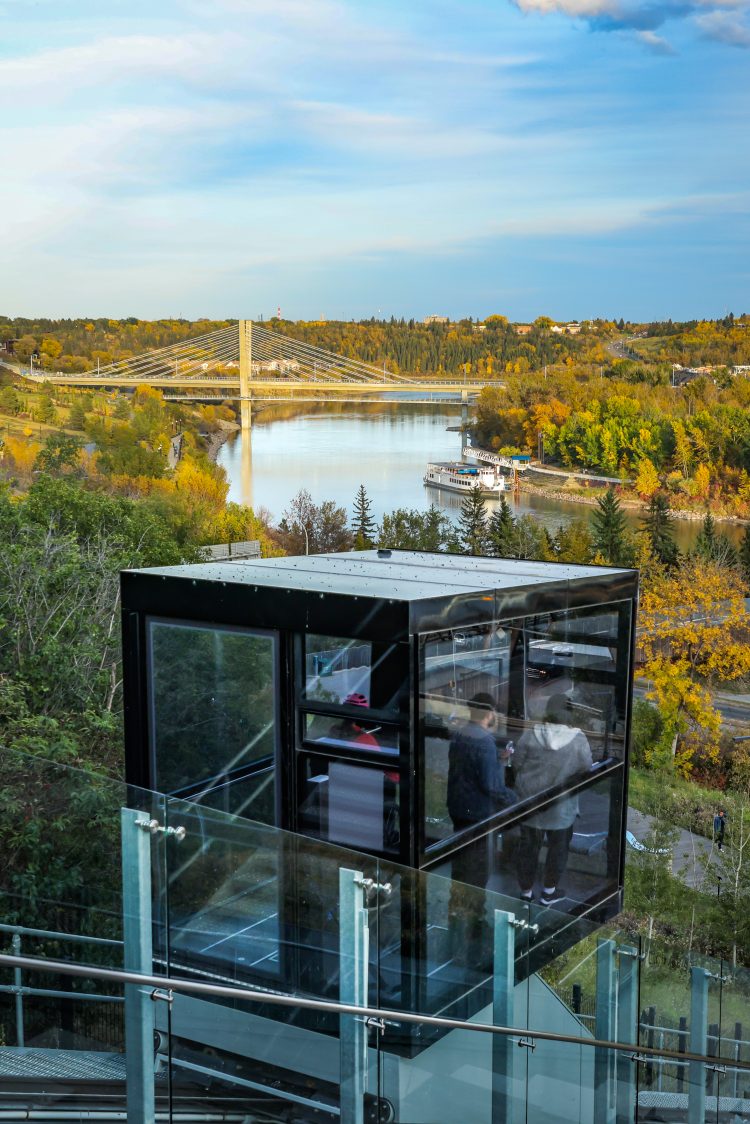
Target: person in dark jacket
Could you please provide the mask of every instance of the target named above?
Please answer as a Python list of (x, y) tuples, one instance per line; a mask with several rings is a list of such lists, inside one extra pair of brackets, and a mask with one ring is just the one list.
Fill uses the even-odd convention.
[[(515, 801), (515, 795), (505, 786), (504, 769), (493, 733), (497, 723), (495, 702), (491, 695), (480, 692), (469, 701), (469, 721), (454, 734), (450, 743), (447, 793), (449, 814), (456, 832), (460, 832), (492, 816)], [(457, 854), (452, 861), (452, 879), (484, 888), (488, 878), (489, 869), (487, 839), (482, 839)]]
[(726, 814), (723, 809), (719, 809), (713, 820), (714, 836), (719, 851), (723, 850), (724, 839), (726, 824)]

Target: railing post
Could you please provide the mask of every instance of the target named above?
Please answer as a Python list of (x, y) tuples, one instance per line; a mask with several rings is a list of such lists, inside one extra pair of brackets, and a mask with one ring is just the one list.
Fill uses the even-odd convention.
[[(24, 1011), (22, 971), (18, 966), (14, 971), (15, 1005), (17, 1046), (21, 1048), (25, 1047)], [(20, 956), (22, 951), (22, 941), (19, 933), (14, 933), (11, 942), (13, 955)]]
[[(595, 1037), (600, 1040), (614, 1041), (615, 1035), (615, 961), (616, 945), (611, 939), (603, 939), (597, 945), (596, 995)], [(614, 1058), (610, 1050), (598, 1046), (595, 1050), (594, 1067), (594, 1119), (597, 1124), (614, 1124), (615, 1115), (614, 1076)]]
[[(685, 1016), (680, 1016), (679, 1021), (677, 1050), (681, 1053), (687, 1052), (688, 1037), (687, 1030), (687, 1020)], [(678, 1064), (676, 1071), (676, 1087), (678, 1094), (683, 1092), (685, 1073), (685, 1064)]]
[[(704, 968), (693, 966), (691, 970), (691, 1001), (689, 1050), (694, 1054), (706, 1055), (707, 1039), (708, 974)], [(704, 1062), (690, 1061), (689, 1067), (688, 1112), (688, 1124), (704, 1124), (706, 1099), (706, 1071)]]
[[(368, 970), (369, 934), (362, 873), (341, 868), (339, 874), (339, 955), (340, 1003), (365, 1007), (368, 994)], [(366, 1019), (362, 1016), (341, 1014), (339, 1018), (340, 1034), (340, 1119), (348, 1124), (364, 1124), (364, 1099), (367, 1081), (368, 1045)]]
[[(513, 913), (495, 909), (494, 917), (493, 1024), (497, 1026), (512, 1026), (514, 1021), (515, 951), (515, 929), (519, 923)], [(514, 1039), (496, 1034), (492, 1038), (492, 1124), (512, 1124), (513, 1114), (513, 1079)]]
[[(138, 825), (145, 817), (137, 810), (122, 808), (121, 814), (123, 909), (124, 968), (130, 972), (153, 974), (151, 866), (151, 833)], [(154, 1124), (155, 1116), (154, 1049), (154, 1006), (149, 988), (129, 984), (124, 987), (127, 1106), (127, 1124)]]
[[(639, 961), (637, 948), (630, 946), (623, 946), (618, 949), (619, 957), (617, 988), (617, 1038), (618, 1042), (638, 1044), (638, 971)], [(616, 1124), (632, 1124), (636, 1114), (636, 1085), (637, 1065), (626, 1052), (618, 1052), (616, 1060), (617, 1083), (616, 1100)]]

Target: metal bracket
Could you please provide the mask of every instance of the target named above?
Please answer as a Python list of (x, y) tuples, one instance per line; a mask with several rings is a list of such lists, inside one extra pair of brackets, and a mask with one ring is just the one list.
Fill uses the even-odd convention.
[(386, 1027), (385, 1019), (372, 1016), (367, 1018), (364, 1020), (367, 1027), (371, 1029), (376, 1029), (381, 1035), (385, 1033)]
[(633, 1062), (638, 1063), (646, 1063), (652, 1060), (651, 1058), (645, 1055), (636, 1052), (628, 1056), (628, 1059)]
[(522, 931), (525, 930), (536, 935), (539, 931), (539, 924), (531, 924), (525, 920), (514, 918), (509, 918), (509, 924), (514, 928)]
[(711, 973), (707, 971), (705, 974), (707, 979), (711, 979), (723, 984), (728, 983), (729, 977), (724, 976), (719, 973)]
[(720, 1075), (726, 1075), (728, 1071), (728, 1067), (721, 1065), (706, 1065), (705, 1067), (707, 1071), (715, 1072)]
[(617, 947), (614, 954), (622, 957), (631, 958), (638, 961), (645, 961), (646, 955), (645, 953), (639, 953), (626, 948)]
[(154, 819), (136, 820), (136, 826), (152, 835), (162, 834), (168, 837), (170, 836), (175, 838), (177, 842), (181, 842), (186, 838), (187, 830), (184, 826), (174, 827), (166, 827), (160, 824), (158, 820)]
[(517, 1045), (522, 1048), (526, 1048), (533, 1052), (536, 1048), (537, 1044), (535, 1040), (530, 1038), (522, 1038), (517, 1041)]
[(385, 898), (389, 898), (392, 893), (392, 883), (387, 883), (381, 884), (370, 878), (355, 879), (355, 884), (362, 887), (365, 891), (366, 900), (369, 902), (376, 894), (382, 894)]
[(163, 1001), (171, 1005), (174, 1001), (174, 995), (172, 989), (154, 989), (150, 995), (151, 1001)]

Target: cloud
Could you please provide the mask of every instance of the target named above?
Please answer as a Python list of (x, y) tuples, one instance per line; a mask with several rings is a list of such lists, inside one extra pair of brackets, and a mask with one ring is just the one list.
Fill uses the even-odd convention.
[(750, 48), (750, 28), (736, 11), (718, 10), (698, 16), (695, 21), (704, 37), (728, 45), (747, 49)]
[(676, 54), (674, 47), (665, 39), (654, 32), (650, 30), (641, 30), (635, 32), (636, 38), (646, 47), (656, 54), (667, 55), (672, 55)]
[(651, 51), (665, 55), (675, 54), (674, 50), (664, 38), (655, 34), (656, 29), (671, 21), (690, 19), (704, 37), (734, 46), (750, 47), (750, 30), (738, 14), (748, 7), (748, 0), (721, 0), (718, 4), (713, 0), (513, 0), (521, 10), (546, 15), (556, 13), (585, 21), (591, 29), (600, 31), (629, 30), (636, 32), (636, 40)]

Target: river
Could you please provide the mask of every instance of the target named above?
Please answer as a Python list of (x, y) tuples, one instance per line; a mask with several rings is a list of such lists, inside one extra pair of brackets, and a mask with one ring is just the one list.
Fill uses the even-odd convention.
[[(243, 485), (243, 438), (237, 434), (221, 447), (217, 460), (226, 469), (230, 484), (229, 499), (267, 509), (277, 522), (292, 497), (302, 488), (307, 488), (316, 504), (330, 499), (350, 511), (359, 483), (365, 484), (376, 519), (397, 507), (425, 509), (432, 503), (454, 519), (458, 517), (462, 497), (423, 485), (426, 462), (460, 458), (460, 434), (447, 429), (460, 423), (460, 407), (446, 404), (420, 405), (406, 402), (369, 404), (296, 407), (268, 407), (254, 413), (249, 459), (246, 448), (244, 475), (250, 479)], [(592, 508), (524, 492), (516, 502), (510, 493), (506, 495), (516, 514), (530, 513), (551, 530), (574, 519), (588, 518)], [(675, 520), (675, 532), (679, 547), (684, 551), (692, 545), (701, 525), (695, 521)], [(737, 527), (726, 528), (733, 541), (740, 536)], [(638, 515), (628, 512), (632, 525), (638, 526)], [(495, 507), (497, 501), (487, 500), (488, 512)]]

